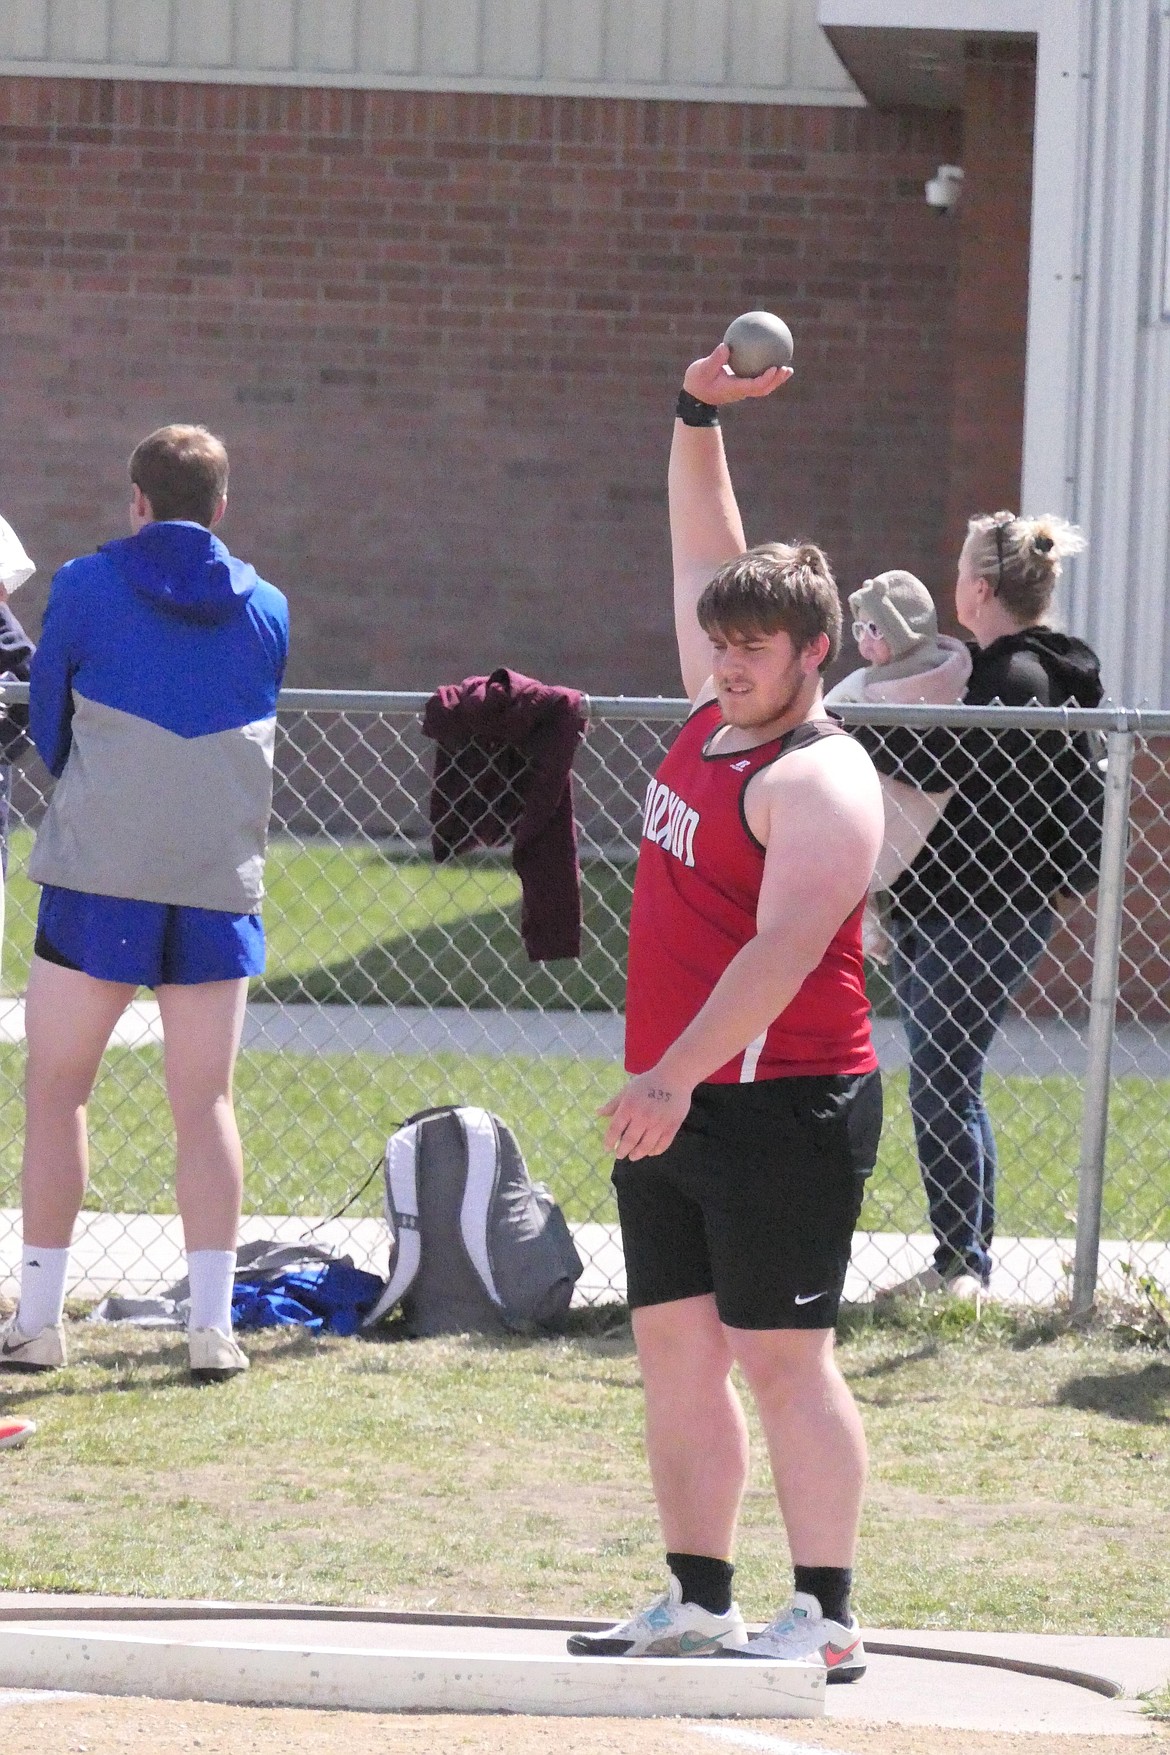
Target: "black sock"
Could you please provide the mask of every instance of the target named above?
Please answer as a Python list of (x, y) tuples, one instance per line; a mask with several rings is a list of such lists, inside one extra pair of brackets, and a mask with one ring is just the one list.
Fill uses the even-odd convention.
[(721, 1559), (702, 1555), (668, 1552), (666, 1556), (667, 1566), (678, 1580), (682, 1591), (682, 1600), (696, 1605), (713, 1614), (726, 1614), (731, 1608), (734, 1564)]
[(852, 1569), (837, 1567), (813, 1567), (794, 1565), (794, 1587), (797, 1592), (815, 1596), (825, 1617), (847, 1626), (850, 1618), (850, 1598), (852, 1582)]

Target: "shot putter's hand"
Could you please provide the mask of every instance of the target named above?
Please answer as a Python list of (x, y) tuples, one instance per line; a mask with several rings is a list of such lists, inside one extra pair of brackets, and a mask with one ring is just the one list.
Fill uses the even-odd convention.
[(618, 1094), (598, 1110), (598, 1115), (610, 1119), (605, 1138), (605, 1147), (619, 1158), (636, 1159), (661, 1154), (670, 1145), (686, 1117), (691, 1104), (692, 1088), (663, 1078), (655, 1070), (632, 1078)]
[(770, 367), (758, 376), (749, 378), (737, 377), (729, 368), (730, 349), (721, 342), (712, 354), (691, 364), (684, 375), (683, 388), (691, 395), (708, 404), (719, 406), (769, 395), (794, 376), (791, 367)]

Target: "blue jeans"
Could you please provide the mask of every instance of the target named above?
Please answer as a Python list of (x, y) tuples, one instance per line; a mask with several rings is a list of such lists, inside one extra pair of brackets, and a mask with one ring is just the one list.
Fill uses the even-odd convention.
[(984, 1067), (1009, 999), (1039, 959), (1056, 919), (1047, 905), (1027, 918), (1013, 911), (990, 918), (973, 912), (950, 918), (937, 914), (893, 921), (893, 981), (910, 1053), (909, 1097), (920, 1167), (937, 1244), (935, 1266), (947, 1277), (964, 1271), (988, 1283), (995, 1215), (996, 1147), (982, 1092)]

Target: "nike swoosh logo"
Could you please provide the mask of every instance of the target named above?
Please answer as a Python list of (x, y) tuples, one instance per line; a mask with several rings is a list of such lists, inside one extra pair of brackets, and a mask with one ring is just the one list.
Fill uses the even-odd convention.
[(821, 1291), (817, 1293), (809, 1295), (796, 1295), (794, 1298), (795, 1305), (800, 1306), (805, 1305), (827, 1296), (827, 1292)]
[(861, 1642), (859, 1638), (845, 1648), (839, 1648), (828, 1642), (824, 1649), (824, 1660), (828, 1669), (834, 1667), (853, 1654)]
[(717, 1639), (690, 1631), (686, 1631), (680, 1636), (677, 1642), (678, 1656), (699, 1655), (712, 1655), (723, 1648)]

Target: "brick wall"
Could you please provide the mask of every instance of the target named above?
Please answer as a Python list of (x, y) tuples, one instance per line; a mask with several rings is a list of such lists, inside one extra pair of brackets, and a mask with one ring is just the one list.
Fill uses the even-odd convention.
[[(831, 550), (847, 589), (880, 565), (906, 564), (932, 576), (943, 522), (955, 236), (922, 203), (922, 178), (955, 151), (955, 117), (815, 109), (13, 79), (0, 81), (0, 314), (5, 336), (0, 502), (44, 571), (122, 531), (124, 460), (136, 438), (167, 419), (201, 419), (227, 437), (235, 468), (226, 538), (291, 595), (296, 620), (292, 681), (330, 685), (425, 686), (503, 661), (596, 690), (674, 692), (663, 481), (673, 398), (682, 368), (743, 308), (778, 307), (796, 330), (798, 378), (783, 398), (727, 422), (751, 538), (811, 532)], [(44, 586), (33, 583), (19, 601), (35, 626)]]

